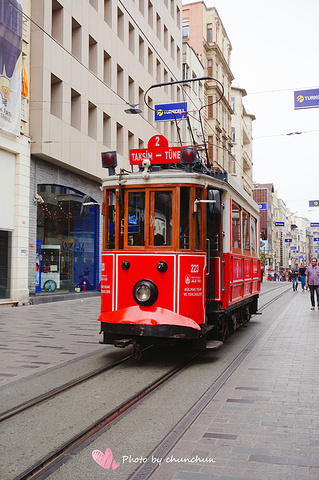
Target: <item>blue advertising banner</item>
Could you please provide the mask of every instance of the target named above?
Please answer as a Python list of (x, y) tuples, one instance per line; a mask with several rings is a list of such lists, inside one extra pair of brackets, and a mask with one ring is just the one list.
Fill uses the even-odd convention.
[(319, 107), (319, 89), (312, 89), (308, 90), (294, 91), (294, 107), (295, 109), (306, 108), (310, 108)]
[(309, 203), (309, 207), (315, 207), (319, 206), (319, 200), (310, 200)]
[(259, 209), (262, 210), (267, 210), (267, 203), (258, 203)]
[(292, 241), (293, 240), (288, 238), (286, 239), (285, 240), (286, 243), (291, 243)]
[(319, 223), (310, 223), (310, 227), (319, 227)]
[(1, 28), (0, 41), (0, 129), (5, 130), (19, 136), (20, 134), (21, 108), (21, 83), (22, 61), (22, 0), (0, 0), (0, 24)]
[(159, 105), (155, 105), (155, 121), (162, 121), (173, 120), (177, 119), (186, 118), (187, 110), (187, 102), (180, 102), (178, 103), (172, 103)]
[(285, 223), (283, 222), (275, 222), (275, 226), (285, 227), (283, 226), (285, 226)]

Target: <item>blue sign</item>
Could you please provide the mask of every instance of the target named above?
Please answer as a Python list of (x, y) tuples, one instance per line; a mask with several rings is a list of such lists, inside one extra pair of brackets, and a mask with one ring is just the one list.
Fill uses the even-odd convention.
[(275, 222), (275, 226), (284, 227), (285, 225), (285, 223), (283, 222)]
[(310, 227), (319, 227), (319, 223), (310, 223)]
[(296, 109), (307, 108), (319, 107), (319, 89), (317, 88), (318, 89), (303, 90), (294, 92), (294, 108)]
[(258, 203), (259, 209), (262, 210), (267, 210), (267, 203)]
[(162, 121), (173, 120), (177, 119), (186, 118), (187, 112), (187, 102), (180, 102), (178, 103), (174, 103), (158, 105), (155, 105), (155, 121)]
[(285, 241), (287, 243), (291, 243), (292, 241), (292, 239), (286, 238)]
[(318, 207), (319, 205), (319, 200), (313, 200), (309, 201), (309, 207)]
[(319, 238), (314, 238), (313, 240), (317, 242), (319, 242)]

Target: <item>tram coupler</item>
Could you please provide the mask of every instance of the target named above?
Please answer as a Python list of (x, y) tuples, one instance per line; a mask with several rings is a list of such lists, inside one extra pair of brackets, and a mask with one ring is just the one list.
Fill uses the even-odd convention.
[(129, 345), (133, 343), (133, 339), (121, 339), (119, 340), (115, 340), (114, 342), (114, 346), (120, 348), (124, 348)]

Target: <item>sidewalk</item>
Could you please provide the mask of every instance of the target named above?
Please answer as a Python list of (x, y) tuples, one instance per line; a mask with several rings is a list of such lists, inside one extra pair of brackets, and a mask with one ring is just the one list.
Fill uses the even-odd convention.
[(0, 370), (0, 387), (12, 382), (87, 354), (95, 353), (107, 347), (99, 344), (100, 337), (99, 333), (100, 325), (97, 320), (100, 312), (100, 296), (96, 296), (43, 304), (17, 307), (5, 306), (0, 306), (0, 353), (1, 357)]
[[(177, 480), (300, 480), (319, 479), (319, 310), (311, 311), (309, 293), (300, 291), (288, 293), (292, 301), (282, 312), (218, 392), (151, 476), (152, 480), (172, 479)], [(154, 451), (154, 458), (158, 457)]]

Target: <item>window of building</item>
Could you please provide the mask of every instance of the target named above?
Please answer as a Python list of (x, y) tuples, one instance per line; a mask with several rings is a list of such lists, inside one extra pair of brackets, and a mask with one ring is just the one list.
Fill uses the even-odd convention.
[(98, 11), (98, 0), (89, 0), (90, 5), (97, 11)]
[(208, 151), (209, 161), (212, 162), (213, 162), (213, 136), (208, 136)]
[(187, 63), (183, 63), (182, 67), (183, 71), (182, 76), (183, 74), (183, 80), (187, 80), (189, 77), (189, 65)]
[(128, 85), (129, 103), (134, 104), (135, 104), (135, 83), (133, 79), (129, 76), (128, 79)]
[(142, 15), (144, 15), (144, 1), (146, 0), (139, 0), (139, 9)]
[(213, 96), (208, 96), (208, 118), (212, 119), (213, 117)]
[(93, 73), (97, 74), (97, 68), (98, 60), (97, 62), (98, 56), (98, 46), (96, 41), (93, 37), (89, 35), (89, 68)]
[(111, 58), (109, 54), (105, 51), (104, 52), (104, 67), (103, 80), (106, 85), (111, 86)]
[(135, 52), (135, 30), (133, 25), (129, 22), (129, 49), (133, 55)]
[(153, 5), (149, 0), (148, 2), (148, 22), (151, 28), (153, 28)]
[(121, 9), (118, 8), (117, 11), (117, 34), (119, 39), (123, 42), (124, 40), (124, 15)]
[(61, 45), (63, 41), (63, 8), (61, 4), (56, 0), (52, 0), (52, 24), (51, 33), (53, 37), (56, 41), (57, 40)]
[(80, 24), (73, 18), (72, 19), (72, 53), (77, 59), (81, 60), (82, 54), (82, 28)]
[(71, 89), (71, 126), (79, 130), (81, 129), (81, 95), (77, 92), (75, 90)]
[(111, 145), (111, 119), (109, 115), (107, 115), (104, 111), (103, 116), (103, 144), (109, 147), (110, 149)]
[(153, 54), (152, 50), (148, 48), (148, 72), (152, 77), (153, 75)]
[(97, 106), (90, 102), (88, 102), (88, 135), (96, 140), (97, 136)]
[(169, 37), (168, 31), (168, 27), (167, 29), (166, 25), (164, 25), (164, 46), (167, 51), (168, 49), (168, 35)]
[(212, 41), (213, 36), (212, 38), (213, 32), (212, 34), (213, 28), (212, 23), (208, 23), (210, 24), (207, 24), (207, 42), (212, 42), (213, 40)]
[(124, 146), (124, 130), (122, 125), (118, 123), (116, 125), (116, 140), (117, 138), (116, 145), (116, 151), (121, 155), (123, 155), (124, 151), (123, 144)]
[(232, 202), (232, 246), (234, 251), (237, 250), (241, 250), (241, 212), (240, 208), (236, 203)]
[(236, 140), (236, 131), (235, 127), (231, 127), (231, 137), (233, 142), (237, 141)]
[(51, 86), (50, 109), (50, 113), (55, 116), (61, 119), (62, 117), (63, 87), (62, 80), (61, 80), (57, 77), (55, 75), (51, 74)]
[(161, 40), (161, 18), (158, 14), (157, 12), (156, 15), (156, 33), (159, 40)]
[(185, 40), (189, 39), (189, 20), (183, 20), (182, 25), (182, 39)]
[(144, 64), (144, 40), (139, 35), (139, 61), (143, 66)]
[(207, 75), (211, 77), (213, 77), (213, 61), (212, 59), (208, 59), (207, 66)]
[(104, 20), (111, 28), (112, 26), (112, 4), (113, 0), (104, 0)]
[(124, 93), (124, 72), (123, 68), (119, 65), (117, 65), (117, 93), (121, 96), (123, 97)]

